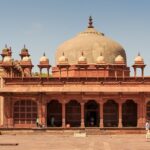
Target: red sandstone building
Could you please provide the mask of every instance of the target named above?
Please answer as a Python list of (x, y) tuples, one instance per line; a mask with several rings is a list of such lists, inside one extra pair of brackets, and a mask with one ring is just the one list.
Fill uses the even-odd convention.
[[(41, 124), (46, 127), (83, 127), (98, 127), (102, 128), (109, 127), (119, 128), (132, 127), (140, 128), (144, 126), (146, 119), (150, 119), (150, 77), (144, 77), (144, 71), (145, 65), (142, 57), (139, 55), (135, 58), (133, 66), (134, 72), (134, 76), (130, 76), (130, 69), (127, 65), (126, 54), (121, 45), (105, 36), (103, 33), (97, 31), (93, 26), (91, 17), (90, 16), (88, 28), (85, 31), (80, 33), (75, 37), (67, 41), (60, 45), (56, 52), (56, 66), (52, 67), (49, 63), (49, 59), (44, 54), (40, 59), (38, 66), (40, 71), (38, 75), (33, 74), (32, 71), (33, 66), (28, 49), (25, 46), (21, 51), (20, 56), (21, 60), (13, 60), (11, 49), (6, 47), (3, 49), (1, 54), (2, 58), (0, 65), (3, 70), (3, 78), (1, 78), (1, 83), (0, 94), (3, 98), (1, 101), (1, 127), (16, 128), (25, 127), (30, 128), (36, 126), (36, 118), (38, 117)], [(141, 68), (141, 76), (136, 76), (136, 70)], [(47, 69), (47, 76), (43, 78), (42, 70)], [(49, 72), (50, 67), (52, 70), (51, 76)]]

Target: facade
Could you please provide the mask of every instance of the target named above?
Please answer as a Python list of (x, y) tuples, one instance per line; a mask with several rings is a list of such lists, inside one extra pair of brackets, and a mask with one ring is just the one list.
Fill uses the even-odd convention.
[[(39, 70), (39, 74), (33, 74), (32, 71), (33, 66), (28, 49), (24, 46), (20, 54), (21, 60), (13, 60), (11, 48), (7, 48), (7, 46), (3, 49), (1, 54), (2, 58), (0, 65), (3, 70), (3, 76), (1, 79), (0, 95), (4, 98), (0, 105), (1, 113), (1, 127), (6, 128), (30, 128), (35, 127), (37, 118), (39, 118), (39, 123), (45, 127), (61, 127), (65, 128), (76, 127), (82, 128), (89, 127), (98, 127), (103, 128), (107, 127), (120, 128), (124, 128), (131, 127), (140, 128), (144, 127), (145, 121), (150, 119), (150, 77), (144, 77), (144, 70), (145, 66), (144, 61), (140, 54), (135, 58), (133, 66), (134, 72), (134, 76), (130, 76), (130, 67), (127, 66), (127, 60), (125, 51), (121, 45), (105, 36), (104, 33), (98, 32), (93, 26), (92, 19), (90, 16), (89, 20), (89, 24), (86, 30), (80, 33), (75, 37), (65, 42), (59, 46), (56, 52), (56, 66), (51, 67), (49, 60), (44, 54), (40, 59), (38, 66)], [(42, 70), (47, 69), (47, 76), (43, 77)], [(141, 75), (138, 77), (136, 73), (137, 69), (141, 69)], [(49, 72), (50, 68), (52, 68), (51, 77)]]

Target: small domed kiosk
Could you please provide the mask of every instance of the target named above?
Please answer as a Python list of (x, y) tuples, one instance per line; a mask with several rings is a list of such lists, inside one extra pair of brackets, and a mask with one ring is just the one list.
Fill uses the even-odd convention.
[(141, 56), (139, 52), (138, 55), (135, 57), (133, 66), (132, 66), (134, 69), (134, 77), (138, 76), (137, 75), (137, 70), (138, 68), (141, 69), (141, 76), (144, 77), (144, 69), (146, 65), (144, 64), (144, 60)]
[(49, 63), (49, 59), (46, 57), (45, 52), (42, 57), (40, 59), (38, 66), (40, 70), (40, 77), (42, 77), (42, 69), (45, 69), (43, 68), (47, 69), (47, 77), (49, 77), (49, 70), (51, 66)]

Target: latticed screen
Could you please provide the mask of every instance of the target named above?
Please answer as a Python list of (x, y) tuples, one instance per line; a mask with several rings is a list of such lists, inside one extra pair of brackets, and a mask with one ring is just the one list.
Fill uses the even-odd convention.
[(146, 116), (147, 120), (150, 120), (150, 101), (149, 101), (146, 106)]
[(34, 124), (36, 123), (37, 113), (37, 103), (31, 100), (19, 100), (21, 101), (17, 101), (14, 105), (14, 113), (13, 115), (14, 119), (14, 123), (17, 124)]

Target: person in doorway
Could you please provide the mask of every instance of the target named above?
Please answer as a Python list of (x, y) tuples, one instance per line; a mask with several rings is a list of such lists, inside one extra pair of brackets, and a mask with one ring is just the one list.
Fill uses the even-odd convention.
[(51, 126), (54, 127), (55, 125), (55, 119), (53, 115), (51, 118)]
[(149, 138), (150, 140), (150, 134), (149, 130), (150, 128), (150, 124), (148, 120), (147, 120), (145, 124), (146, 134), (146, 140), (147, 142)]
[(39, 127), (39, 118), (37, 116), (36, 121), (36, 126)]
[(90, 125), (93, 126), (94, 126), (94, 117), (91, 117), (90, 120)]
[(147, 120), (145, 124), (145, 128), (147, 132), (148, 132), (150, 128), (150, 124), (148, 120)]

